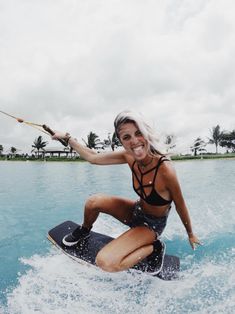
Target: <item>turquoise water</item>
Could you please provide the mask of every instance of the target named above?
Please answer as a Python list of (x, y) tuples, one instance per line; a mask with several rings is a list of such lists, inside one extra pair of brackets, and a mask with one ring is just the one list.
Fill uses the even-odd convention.
[[(235, 230), (234, 211), (235, 207), (234, 186), (235, 160), (202, 160), (194, 161), (174, 162), (190, 212), (195, 232), (205, 245), (194, 251), (189, 247), (183, 225), (173, 209), (162, 237), (167, 246), (167, 253), (178, 255), (181, 260), (182, 271), (179, 280), (167, 282), (145, 275), (130, 274), (125, 272), (114, 274), (105, 273), (94, 267), (82, 266), (59, 252), (46, 240), (47, 230), (67, 219), (81, 222), (83, 215), (83, 204), (88, 196), (98, 192), (113, 194), (136, 199), (136, 195), (132, 192), (130, 172), (126, 165), (114, 166), (93, 166), (87, 163), (0, 162), (0, 262), (0, 312), (12, 314), (44, 313), (144, 313), (234, 313), (235, 303), (235, 249), (234, 240)], [(94, 226), (94, 230), (116, 236), (127, 228), (110, 217), (101, 215)]]

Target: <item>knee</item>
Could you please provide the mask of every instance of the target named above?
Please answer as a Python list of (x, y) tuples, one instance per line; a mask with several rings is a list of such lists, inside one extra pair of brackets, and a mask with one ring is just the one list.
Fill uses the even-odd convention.
[(91, 196), (86, 200), (85, 207), (88, 208), (95, 209), (99, 208), (100, 204), (101, 204), (101, 200), (105, 199), (103, 194), (95, 194)]
[(115, 262), (112, 257), (113, 256), (108, 255), (104, 253), (102, 253), (102, 249), (97, 255), (96, 260), (96, 265), (103, 270), (107, 272), (116, 272), (120, 271), (119, 263)]

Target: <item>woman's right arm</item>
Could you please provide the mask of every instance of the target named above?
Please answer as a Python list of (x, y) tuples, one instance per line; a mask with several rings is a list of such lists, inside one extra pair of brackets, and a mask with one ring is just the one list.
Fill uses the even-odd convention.
[(126, 154), (125, 150), (120, 151), (116, 152), (111, 152), (97, 153), (95, 152), (91, 149), (85, 146), (80, 143), (75, 139), (69, 135), (62, 133), (58, 132), (54, 132), (56, 133), (51, 137), (56, 140), (59, 139), (63, 139), (68, 141), (69, 146), (75, 150), (81, 157), (82, 158), (93, 164), (102, 165), (120, 164), (127, 163)]

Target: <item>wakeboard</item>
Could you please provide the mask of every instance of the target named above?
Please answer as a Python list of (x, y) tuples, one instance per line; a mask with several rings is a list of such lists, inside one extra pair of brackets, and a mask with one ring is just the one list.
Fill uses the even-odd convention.
[[(71, 221), (66, 221), (62, 223), (49, 230), (47, 238), (51, 242), (65, 254), (79, 262), (85, 262), (90, 264), (95, 265), (96, 256), (100, 249), (114, 239), (111, 237), (97, 232), (91, 231), (89, 237), (80, 241), (76, 246), (69, 247), (65, 246), (62, 242), (63, 237), (77, 228), (79, 225)], [(178, 257), (171, 255), (165, 254), (165, 247), (163, 246), (159, 251), (159, 256), (158, 260), (154, 264), (154, 268), (149, 272), (147, 271), (148, 267), (147, 261), (143, 261), (132, 268), (136, 270), (145, 273), (152, 275), (152, 271), (154, 271), (154, 275), (164, 280), (169, 280), (176, 279), (180, 268), (180, 261)], [(162, 243), (159, 241), (160, 245)]]

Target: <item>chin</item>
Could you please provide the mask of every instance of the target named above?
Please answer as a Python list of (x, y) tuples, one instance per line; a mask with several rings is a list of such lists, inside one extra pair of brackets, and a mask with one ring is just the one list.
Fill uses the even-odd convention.
[(140, 156), (133, 155), (134, 159), (137, 161), (143, 161), (147, 156), (147, 154), (144, 154)]

